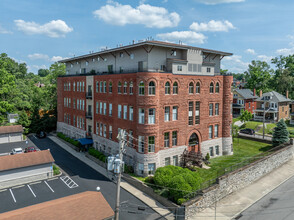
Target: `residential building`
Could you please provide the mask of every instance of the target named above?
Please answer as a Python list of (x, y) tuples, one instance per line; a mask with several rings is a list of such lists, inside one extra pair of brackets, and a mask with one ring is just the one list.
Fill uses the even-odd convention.
[(263, 116), (265, 112), (265, 120), (268, 121), (273, 122), (277, 122), (281, 119), (286, 119), (284, 120), (290, 119), (290, 104), (292, 100), (288, 98), (288, 91), (286, 92), (286, 96), (283, 95), (275, 91), (269, 92), (262, 94), (262, 91), (260, 91), (260, 97), (256, 99), (256, 109), (253, 111), (255, 112), (254, 116), (254, 120), (259, 121), (263, 121)]
[(290, 124), (294, 125), (294, 101), (293, 101), (290, 106), (291, 107), (290, 120)]
[[(233, 77), (229, 75), (220, 75), (220, 62), (223, 57), (233, 54), (224, 52), (193, 47), (185, 45), (154, 41), (146, 41), (60, 61), (66, 64), (67, 75), (58, 78), (58, 115), (57, 130), (73, 138), (84, 138), (89, 131), (93, 131), (92, 136), (94, 147), (106, 154), (118, 154), (118, 148), (117, 134), (122, 129), (126, 130), (127, 147), (124, 156), (125, 163), (133, 166), (136, 174), (141, 175), (153, 174), (156, 168), (170, 164), (178, 165), (184, 150), (200, 151), (205, 155), (210, 152), (211, 147), (221, 155), (232, 155), (232, 141), (231, 134), (233, 94), (231, 88)], [(77, 104), (69, 107), (68, 99)], [(103, 110), (107, 105), (108, 111)]]
[(11, 125), (9, 126), (0, 126), (0, 144), (4, 143), (17, 142), (22, 141), (23, 139), (23, 127), (20, 125)]
[(236, 117), (240, 116), (240, 115), (242, 112), (242, 110), (246, 110), (251, 113), (254, 114), (254, 110), (256, 109), (256, 104), (255, 100), (259, 97), (255, 95), (256, 92), (255, 88), (253, 92), (249, 89), (235, 89), (233, 93), (233, 116)]

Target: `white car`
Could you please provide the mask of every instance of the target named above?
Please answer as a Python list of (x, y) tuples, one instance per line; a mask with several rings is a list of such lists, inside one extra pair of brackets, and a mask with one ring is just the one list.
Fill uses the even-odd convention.
[(11, 153), (12, 155), (17, 154), (23, 153), (23, 149), (21, 148), (14, 148)]

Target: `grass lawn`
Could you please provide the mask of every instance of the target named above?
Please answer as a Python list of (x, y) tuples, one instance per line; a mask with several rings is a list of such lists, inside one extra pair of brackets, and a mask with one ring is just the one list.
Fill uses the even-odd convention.
[(239, 138), (235, 138), (233, 145), (234, 151), (234, 155), (228, 156), (223, 156), (211, 159), (210, 160), (211, 164), (208, 166), (212, 167), (209, 169), (199, 168), (198, 171), (200, 175), (203, 179), (203, 183), (209, 180), (217, 178), (218, 172), (219, 171), (225, 168), (239, 163), (245, 160), (250, 157), (254, 156), (268, 150), (273, 147), (271, 145), (259, 142), (243, 139)]
[(245, 127), (248, 128), (255, 130), (256, 130), (256, 128), (260, 125), (262, 125), (262, 122), (250, 121), (249, 121), (245, 123)]

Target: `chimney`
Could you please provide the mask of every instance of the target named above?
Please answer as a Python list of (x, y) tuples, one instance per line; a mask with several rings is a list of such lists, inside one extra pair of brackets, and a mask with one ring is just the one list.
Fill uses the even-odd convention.
[(254, 88), (253, 92), (253, 96), (256, 96), (256, 89)]
[(259, 91), (259, 96), (262, 97), (262, 90)]
[(287, 89), (286, 93), (286, 97), (288, 100), (288, 93), (289, 93)]

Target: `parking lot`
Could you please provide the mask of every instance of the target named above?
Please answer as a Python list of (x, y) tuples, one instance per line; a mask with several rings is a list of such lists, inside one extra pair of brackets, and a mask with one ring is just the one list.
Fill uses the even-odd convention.
[(20, 208), (51, 200), (78, 193), (84, 191), (79, 185), (78, 183), (67, 176), (62, 176), (46, 180), (31, 183), (0, 190), (0, 213)]

